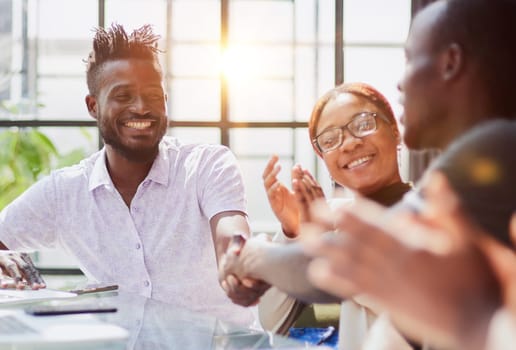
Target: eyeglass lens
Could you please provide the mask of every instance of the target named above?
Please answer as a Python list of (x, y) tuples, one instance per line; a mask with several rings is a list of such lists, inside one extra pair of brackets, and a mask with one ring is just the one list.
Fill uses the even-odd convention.
[(355, 117), (347, 124), (345, 126), (329, 129), (324, 132), (317, 137), (316, 141), (322, 152), (327, 152), (340, 147), (344, 139), (343, 129), (347, 129), (352, 136), (360, 138), (376, 132), (376, 122), (375, 118), (376, 114), (372, 113), (362, 113)]

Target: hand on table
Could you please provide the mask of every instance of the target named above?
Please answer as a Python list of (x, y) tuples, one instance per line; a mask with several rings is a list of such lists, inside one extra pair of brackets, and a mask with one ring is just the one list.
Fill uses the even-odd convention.
[(0, 250), (0, 266), (1, 270), (0, 283), (0, 288), (9, 288), (24, 289), (27, 285), (33, 289), (45, 288), (46, 286), (39, 272), (34, 265), (30, 256), (26, 253), (17, 252), (8, 250)]

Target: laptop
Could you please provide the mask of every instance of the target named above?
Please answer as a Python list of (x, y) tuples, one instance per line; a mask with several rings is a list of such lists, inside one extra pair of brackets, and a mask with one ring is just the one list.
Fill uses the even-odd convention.
[(126, 340), (129, 335), (127, 330), (119, 326), (105, 322), (91, 314), (80, 314), (57, 316), (32, 316), (19, 309), (0, 309), (0, 349), (78, 349), (86, 347), (90, 349), (119, 349), (112, 344), (120, 343), (120, 349), (124, 349)]
[(29, 302), (38, 301), (58, 299), (65, 298), (72, 298), (77, 296), (77, 293), (74, 293), (44, 288), (44, 289), (35, 290), (27, 289), (22, 290), (10, 289), (0, 289), (0, 305), (4, 305), (25, 303)]

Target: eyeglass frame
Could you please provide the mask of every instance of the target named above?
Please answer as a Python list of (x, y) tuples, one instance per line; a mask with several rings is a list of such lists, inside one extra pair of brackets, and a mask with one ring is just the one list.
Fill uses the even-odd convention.
[[(323, 153), (327, 153), (332, 151), (340, 147), (343, 143), (345, 138), (342, 136), (345, 128), (353, 137), (361, 139), (372, 134), (376, 132), (378, 128), (376, 118), (379, 117), (385, 121), (389, 124), (392, 124), (388, 119), (381, 114), (375, 112), (363, 111), (356, 114), (351, 118), (349, 122), (342, 126), (334, 127), (326, 129), (317, 135), (312, 139), (312, 144), (315, 145), (319, 152)], [(348, 126), (358, 117), (365, 114), (371, 116), (372, 116), (375, 124), (374, 130), (369, 134), (362, 136), (357, 136), (350, 130)], [(336, 147), (323, 151), (317, 140), (317, 138), (326, 132), (330, 130), (334, 130), (335, 129), (340, 129), (340, 136), (341, 140)]]

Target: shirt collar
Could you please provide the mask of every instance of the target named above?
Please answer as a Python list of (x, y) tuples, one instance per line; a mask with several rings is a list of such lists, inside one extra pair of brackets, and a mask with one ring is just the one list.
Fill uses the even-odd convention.
[[(159, 152), (145, 180), (150, 180), (163, 185), (168, 185), (169, 179), (169, 170), (170, 159), (167, 150), (167, 145), (162, 141), (159, 146)], [(89, 192), (101, 186), (109, 186), (113, 187), (113, 183), (107, 170), (106, 161), (105, 157), (106, 157), (105, 147), (100, 150), (97, 158), (94, 163), (89, 182)]]
[(98, 156), (94, 163), (89, 182), (89, 191), (91, 191), (98, 187), (103, 185), (112, 186), (112, 182), (106, 167), (105, 156), (106, 156), (105, 152), (105, 148), (102, 148), (99, 152)]
[(157, 156), (145, 180), (150, 180), (163, 185), (168, 185), (169, 179), (170, 159), (169, 154), (167, 151), (167, 147), (166, 143), (162, 141), (159, 145), (159, 151)]

